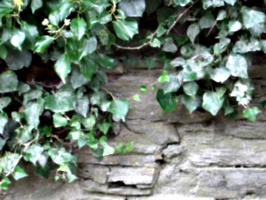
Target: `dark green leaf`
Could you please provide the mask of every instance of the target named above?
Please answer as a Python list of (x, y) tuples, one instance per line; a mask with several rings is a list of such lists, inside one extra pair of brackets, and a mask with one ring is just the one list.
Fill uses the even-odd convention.
[(166, 112), (170, 112), (176, 108), (178, 100), (177, 97), (175, 93), (167, 93), (166, 95), (162, 89), (159, 89), (157, 92), (156, 98), (162, 109)]
[(111, 123), (106, 122), (104, 123), (98, 124), (98, 127), (100, 130), (102, 132), (106, 135), (108, 131), (111, 127)]
[(93, 60), (90, 59), (86, 57), (82, 59), (81, 64), (80, 70), (84, 77), (87, 78), (88, 81), (91, 81), (93, 74), (97, 71), (98, 67)]
[(59, 57), (59, 58), (56, 62), (54, 66), (56, 72), (63, 82), (64, 84), (66, 80), (65, 80), (67, 76), (70, 72), (71, 68), (71, 65), (69, 57), (67, 54), (64, 54)]
[(41, 37), (37, 40), (37, 41), (35, 45), (34, 52), (41, 53), (42, 53), (46, 50), (49, 45), (50, 47), (50, 43), (51, 45), (54, 39), (53, 37), (47, 36), (43, 36)]
[(243, 110), (243, 116), (249, 120), (253, 122), (257, 121), (256, 120), (257, 115), (261, 112), (260, 111), (257, 107), (250, 107), (252, 108), (247, 108)]
[[(4, 190), (8, 190), (8, 187), (10, 183), (11, 185), (11, 181), (7, 178), (9, 177), (4, 176), (1, 181), (0, 184), (0, 188)], [(0, 9), (1, 11), (1, 7)]]
[(122, 21), (113, 21), (113, 25), (115, 32), (119, 38), (123, 40), (127, 40), (131, 39), (134, 35), (138, 33), (138, 24), (135, 20), (129, 19)]
[(4, 93), (16, 91), (18, 86), (18, 82), (17, 75), (12, 71), (7, 71), (1, 74), (0, 75), (0, 93)]
[(84, 117), (88, 117), (87, 116), (89, 109), (89, 98), (86, 96), (82, 96), (84, 97), (77, 98), (77, 102), (75, 106), (75, 111), (80, 114)]
[(156, 10), (161, 3), (161, 0), (146, 0), (146, 5), (145, 10), (148, 15), (154, 12), (155, 10), (156, 12)]
[(109, 69), (114, 67), (114, 59), (109, 57), (109, 56), (102, 54), (92, 54), (90, 57), (92, 58), (94, 62), (98, 64), (102, 67), (107, 68)]
[(5, 61), (7, 54), (7, 50), (2, 44), (0, 47), (0, 58), (4, 59)]
[(70, 80), (71, 83), (74, 89), (78, 88), (84, 85), (84, 84), (88, 83), (88, 79), (79, 71), (80, 70), (75, 68), (73, 69), (72, 70)]
[(28, 50), (24, 49), (22, 51), (16, 50), (9, 50), (7, 56), (5, 60), (9, 68), (9, 69), (14, 70), (18, 70), (23, 68), (24, 67), (29, 67), (31, 63), (32, 59), (32, 55)]
[(145, 0), (124, 0), (119, 3), (119, 9), (123, 10), (123, 11), (127, 16), (132, 17), (140, 17), (142, 16), (145, 9)]
[(92, 53), (96, 50), (97, 46), (97, 39), (94, 37), (92, 37), (90, 38), (84, 42), (81, 55), (80, 54), (79, 60), (80, 60), (84, 57)]
[(123, 119), (121, 120), (125, 121), (125, 118), (129, 110), (129, 102), (125, 99), (116, 99), (111, 102), (110, 108), (110, 112), (118, 119)]
[(86, 31), (87, 25), (84, 19), (82, 18), (75, 18), (73, 19), (72, 19), (70, 24), (70, 28), (73, 33), (77, 38), (79, 41), (85, 33)]

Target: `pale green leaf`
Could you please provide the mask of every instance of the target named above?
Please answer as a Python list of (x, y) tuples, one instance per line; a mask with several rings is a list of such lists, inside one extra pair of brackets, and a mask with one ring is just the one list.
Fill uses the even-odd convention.
[(63, 82), (64, 83), (65, 83), (67, 75), (69, 74), (71, 69), (71, 65), (69, 57), (67, 54), (64, 54), (59, 57), (59, 58), (56, 62), (54, 66), (56, 72)]
[(140, 17), (142, 16), (145, 9), (146, 3), (145, 5), (145, 0), (122, 0), (119, 4), (119, 9), (123, 10), (124, 13), (129, 17)]
[(202, 107), (206, 110), (210, 112), (211, 114), (215, 116), (218, 112), (222, 106), (224, 101), (224, 99), (223, 97), (219, 98), (219, 95), (215, 92), (211, 92), (207, 91), (209, 92), (205, 92), (203, 96), (203, 102)]
[(239, 54), (230, 54), (227, 61), (226, 66), (226, 68), (230, 70), (231, 75), (234, 76), (243, 78), (247, 78), (248, 76), (247, 72), (248, 66), (247, 62), (244, 56), (243, 56)]
[(187, 35), (192, 43), (194, 44), (195, 39), (199, 33), (200, 32), (200, 28), (199, 24), (195, 23), (193, 24), (192, 24), (188, 27), (187, 31)]
[(123, 40), (127, 40), (131, 39), (134, 35), (138, 33), (138, 24), (135, 20), (127, 19), (128, 20), (120, 21), (113, 21), (113, 25), (115, 32), (119, 38)]
[(79, 41), (85, 33), (86, 31), (87, 25), (84, 19), (82, 18), (75, 18), (73, 19), (72, 19), (70, 24), (70, 28), (73, 33), (77, 38)]
[(112, 101), (110, 107), (110, 112), (118, 119), (122, 119), (120, 120), (125, 121), (125, 118), (129, 110), (129, 102), (125, 99), (117, 99)]

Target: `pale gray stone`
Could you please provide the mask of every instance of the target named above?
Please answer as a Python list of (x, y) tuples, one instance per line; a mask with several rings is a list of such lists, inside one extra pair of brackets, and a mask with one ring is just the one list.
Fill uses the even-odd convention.
[(86, 179), (90, 179), (100, 184), (103, 184), (107, 182), (107, 178), (109, 174), (110, 171), (108, 167), (100, 165), (84, 164), (80, 164), (79, 167), (78, 172), (78, 176)]

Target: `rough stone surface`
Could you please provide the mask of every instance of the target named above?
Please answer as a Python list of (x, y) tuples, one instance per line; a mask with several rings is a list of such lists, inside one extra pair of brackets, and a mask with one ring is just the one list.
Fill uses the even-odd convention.
[[(26, 167), (31, 176), (14, 183), (9, 191), (0, 191), (0, 199), (7, 200), (104, 200), (193, 200), (204, 199), (208, 200), (237, 199), (266, 199), (266, 111), (262, 111), (258, 117), (258, 121), (254, 123), (245, 120), (240, 115), (236, 121), (220, 116), (214, 117), (205, 112), (196, 111), (191, 116), (181, 104), (172, 113), (164, 113), (159, 106), (155, 99), (155, 92), (150, 91), (140, 95), (141, 102), (132, 101), (130, 110), (126, 122), (116, 123), (117, 136), (109, 139), (111, 145), (118, 141), (127, 142), (133, 141), (134, 149), (131, 153), (123, 155), (118, 154), (105, 157), (102, 161), (95, 160), (87, 148), (83, 148), (79, 153), (79, 167), (78, 174), (79, 180), (69, 184), (53, 181), (52, 177), (47, 180), (34, 175), (32, 168)], [(110, 83), (105, 87), (118, 97), (131, 97), (139, 91), (140, 84), (149, 84), (155, 81), (162, 70), (144, 71), (143, 63), (139, 63), (139, 70), (132, 70), (128, 71), (119, 65), (116, 73), (110, 76)], [(251, 72), (253, 77), (258, 78), (254, 81), (256, 90), (254, 104), (255, 106), (262, 100), (266, 100), (265, 93), (266, 84), (265, 75), (261, 73), (260, 68), (256, 65)]]

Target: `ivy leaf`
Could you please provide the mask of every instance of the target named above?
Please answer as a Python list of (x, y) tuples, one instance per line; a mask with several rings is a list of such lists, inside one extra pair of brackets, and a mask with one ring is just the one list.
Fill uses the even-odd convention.
[(198, 84), (197, 83), (193, 81), (194, 82), (187, 82), (183, 84), (183, 89), (186, 94), (194, 98), (199, 88)]
[(11, 182), (8, 178), (9, 177), (4, 176), (3, 177), (0, 183), (0, 188), (4, 190), (8, 190), (8, 185), (12, 183)]
[(2, 109), (6, 107), (10, 104), (11, 101), (11, 98), (9, 97), (3, 97), (1, 98), (0, 99), (0, 111), (4, 110)]
[(164, 45), (162, 50), (166, 52), (168, 52), (175, 53), (177, 51), (177, 47), (174, 43), (173, 39), (171, 38), (166, 38)]
[(7, 71), (1, 74), (0, 75), (0, 93), (4, 93), (16, 91), (18, 87), (18, 82), (17, 75), (12, 71)]
[(146, 5), (145, 10), (148, 15), (149, 15), (154, 12), (155, 12), (158, 7), (161, 3), (161, 0), (146, 0)]
[(8, 116), (5, 112), (1, 112), (3, 113), (0, 113), (0, 135), (2, 135), (4, 131), (4, 128), (6, 124), (8, 121)]
[(247, 108), (243, 110), (243, 116), (249, 120), (253, 122), (257, 121), (256, 120), (256, 116), (260, 113), (260, 110), (256, 107), (250, 107), (252, 108)]
[(178, 89), (179, 89), (181, 85), (181, 81), (179, 80), (177, 75), (173, 74), (170, 74), (169, 77), (169, 81), (163, 84), (162, 90), (163, 88), (164, 93), (169, 93), (178, 91)]
[(33, 15), (35, 12), (35, 11), (43, 6), (43, 0), (32, 0), (31, 3), (31, 8)]
[(87, 80), (91, 81), (93, 74), (97, 71), (98, 67), (93, 60), (92, 60), (87, 57), (85, 58), (83, 58), (81, 62), (81, 66), (80, 70), (84, 77), (88, 79)]
[(84, 19), (82, 18), (75, 18), (73, 19), (72, 19), (70, 24), (70, 28), (73, 33), (77, 38), (79, 41), (85, 33), (87, 26), (87, 25)]
[(36, 43), (34, 48), (34, 52), (41, 53), (43, 53), (52, 42), (53, 42), (54, 38), (49, 36), (43, 36), (39, 38)]
[(266, 22), (265, 21), (265, 14), (262, 12), (251, 9), (247, 7), (243, 6), (241, 9), (242, 17), (243, 22), (245, 27), (248, 29), (253, 27), (258, 24)]
[(216, 92), (212, 92), (208, 91), (209, 92), (205, 92), (203, 96), (203, 103), (202, 105), (204, 109), (208, 111), (214, 116), (216, 115), (222, 106), (224, 101), (224, 99), (223, 97), (219, 97), (219, 96)]
[(111, 127), (111, 123), (106, 122), (104, 123), (98, 124), (98, 129), (99, 127), (100, 131), (106, 135), (108, 131)]
[(0, 47), (0, 58), (5, 59), (7, 55), (7, 50), (2, 44)]
[(120, 120), (125, 121), (125, 118), (129, 110), (129, 102), (125, 99), (115, 99), (117, 100), (113, 100), (110, 105), (110, 112), (118, 119), (122, 119)]
[(77, 102), (75, 106), (75, 111), (80, 114), (84, 117), (87, 117), (87, 115), (89, 108), (89, 98), (86, 96), (82, 96), (84, 97), (77, 98)]
[(154, 38), (150, 44), (150, 46), (156, 48), (156, 47), (160, 48), (161, 44), (161, 42), (156, 38)]
[(29, 176), (28, 175), (21, 167), (17, 166), (16, 166), (14, 170), (14, 173), (12, 174), (14, 179), (17, 180), (21, 179), (22, 178)]
[(74, 68), (71, 73), (70, 81), (74, 89), (76, 89), (86, 84), (87, 82), (88, 84), (88, 80), (78, 69)]
[(135, 20), (127, 19), (128, 20), (120, 21), (112, 21), (115, 32), (120, 39), (124, 40), (128, 41), (127, 40), (131, 39), (134, 35), (138, 33), (138, 24)]
[(234, 4), (235, 4), (237, 0), (224, 0), (225, 3), (226, 1), (226, 3), (231, 5), (234, 6)]
[(193, 24), (192, 24), (188, 27), (187, 31), (187, 35), (193, 44), (194, 44), (194, 41), (196, 37), (199, 33), (200, 32), (200, 28), (199, 24), (195, 23)]
[(17, 30), (17, 32), (16, 30), (12, 36), (10, 41), (13, 46), (16, 47), (21, 51), (22, 51), (22, 50), (21, 46), (24, 41), (26, 37), (25, 33), (19, 30)]
[(230, 20), (228, 24), (229, 33), (230, 32), (235, 32), (241, 29), (242, 27), (242, 25), (239, 21), (235, 20)]
[(82, 52), (79, 58), (80, 61), (83, 57), (84, 57), (92, 53), (96, 50), (97, 46), (97, 41), (96, 37), (92, 36), (94, 37), (90, 37), (87, 41), (86, 39), (83, 45)]
[(169, 78), (168, 71), (167, 70), (163, 70), (162, 75), (158, 78), (158, 82), (162, 83), (167, 82), (169, 82), (170, 79)]
[(215, 21), (215, 19), (211, 11), (206, 11), (199, 21), (199, 26), (200, 24), (201, 29), (208, 28), (212, 27), (214, 25)]
[(231, 75), (234, 76), (242, 78), (248, 78), (247, 69), (248, 69), (248, 65), (246, 60), (245, 57), (239, 54), (230, 54), (227, 61), (226, 66), (226, 68), (230, 70)]
[(53, 121), (54, 127), (58, 128), (59, 127), (65, 127), (67, 125), (68, 121), (61, 113), (54, 113), (53, 116)]
[(210, 75), (211, 79), (215, 81), (216, 82), (224, 83), (230, 76), (231, 73), (230, 72), (227, 68), (223, 67), (219, 67), (219, 68), (212, 69), (214, 68), (209, 68), (208, 72)]
[(157, 92), (156, 98), (158, 102), (162, 109), (166, 112), (170, 112), (176, 108), (178, 100), (176, 94), (174, 93), (167, 93), (166, 95), (162, 89), (159, 89)]
[(145, 1), (146, 0), (124, 0), (119, 3), (119, 9), (120, 9), (129, 17), (140, 17), (142, 16), (146, 6)]
[(201, 102), (202, 102), (200, 97), (198, 96), (194, 96), (196, 97), (189, 96), (185, 94), (183, 95), (182, 96), (182, 102), (188, 110), (190, 113), (190, 114), (198, 108), (201, 104)]
[(62, 55), (61, 55), (54, 65), (55, 69), (56, 72), (63, 82), (64, 84), (66, 80), (65, 80), (67, 76), (70, 72), (71, 68), (70, 60), (68, 54), (64, 54)]
[(133, 96), (133, 98), (134, 100), (139, 102), (140, 100), (140, 96), (137, 94)]
[(25, 118), (28, 124), (36, 128), (37, 128), (40, 122), (39, 117), (42, 113), (44, 108), (44, 100), (40, 98), (40, 99), (37, 100), (37, 102), (29, 102), (26, 106), (24, 113), (25, 113)]
[(93, 115), (88, 116), (90, 117), (84, 118), (82, 119), (81, 122), (84, 127), (90, 131), (94, 128), (94, 126), (96, 123), (96, 117)]
[(18, 70), (23, 68), (24, 67), (29, 67), (31, 63), (32, 59), (32, 55), (28, 50), (24, 49), (22, 51), (16, 50), (11, 50), (11, 48), (8, 52), (7, 56), (5, 60), (9, 68), (9, 69), (14, 70)]
[(99, 142), (103, 147), (104, 152), (103, 150), (103, 156), (105, 156), (113, 154), (115, 151), (115, 149), (114, 148), (109, 146), (107, 143), (107, 138), (106, 136), (102, 136), (99, 141)]

